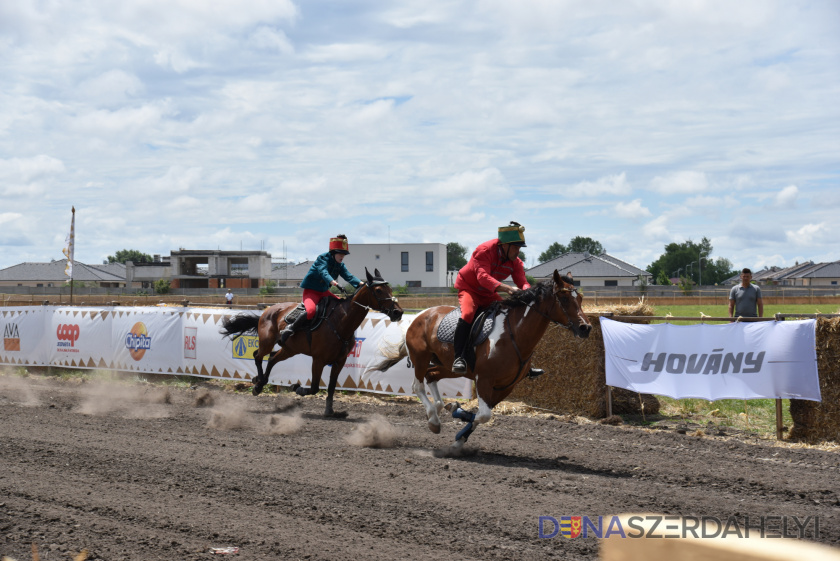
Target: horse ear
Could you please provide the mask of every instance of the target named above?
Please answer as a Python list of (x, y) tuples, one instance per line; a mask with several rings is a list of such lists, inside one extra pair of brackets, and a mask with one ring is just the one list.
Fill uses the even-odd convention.
[(556, 268), (553, 274), (553, 279), (556, 285), (564, 286), (560, 276), (559, 272)]
[(373, 280), (373, 278), (367, 268), (368, 267), (365, 267), (365, 271), (368, 283), (368, 285), (371, 285)]
[(382, 277), (379, 271), (378, 272), (378, 268), (375, 268), (374, 274), (376, 278), (380, 278), (381, 279)]

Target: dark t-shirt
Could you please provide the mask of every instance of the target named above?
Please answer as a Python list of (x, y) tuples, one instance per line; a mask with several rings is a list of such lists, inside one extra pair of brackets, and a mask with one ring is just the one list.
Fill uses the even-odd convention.
[(734, 317), (757, 317), (757, 300), (762, 297), (760, 289), (757, 285), (751, 284), (745, 288), (740, 283), (731, 289), (729, 299), (735, 301)]

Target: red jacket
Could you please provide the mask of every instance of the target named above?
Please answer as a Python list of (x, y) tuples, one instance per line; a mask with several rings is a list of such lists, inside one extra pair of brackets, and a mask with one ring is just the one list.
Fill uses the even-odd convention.
[(467, 291), (483, 299), (501, 300), (502, 296), (495, 292), (501, 281), (511, 276), (518, 287), (523, 290), (530, 287), (525, 276), (523, 263), (518, 257), (511, 261), (507, 260), (503, 262), (502, 252), (497, 239), (493, 239), (478, 246), (474, 251), (468, 263), (459, 271), (455, 284), (456, 289)]

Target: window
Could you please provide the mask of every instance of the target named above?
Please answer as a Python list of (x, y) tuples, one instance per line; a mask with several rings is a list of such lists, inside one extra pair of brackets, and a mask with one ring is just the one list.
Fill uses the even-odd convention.
[(427, 252), (426, 253), (426, 271), (429, 272), (433, 272), (434, 270), (434, 252), (429, 251)]
[(409, 270), (409, 256), (408, 252), (401, 252), (401, 272), (408, 272)]
[(839, 283), (836, 281), (831, 281), (831, 285), (836, 285)]
[(579, 280), (573, 280), (573, 285), (577, 287), (581, 286), (580, 282), (582, 282)]
[(605, 280), (604, 282), (604, 286), (616, 286), (618, 285), (618, 281), (616, 280)]
[(409, 288), (417, 288), (421, 287), (421, 281), (406, 281), (406, 287)]

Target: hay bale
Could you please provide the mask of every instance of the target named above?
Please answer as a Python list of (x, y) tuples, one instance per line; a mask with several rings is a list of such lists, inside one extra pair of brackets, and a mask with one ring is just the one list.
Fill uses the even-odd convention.
[(818, 318), (816, 328), (816, 341), (819, 378), (822, 402), (790, 399), (790, 410), (793, 421), (793, 427), (789, 435), (790, 440), (806, 442), (812, 444), (824, 441), (840, 442), (840, 318)]
[[(552, 325), (537, 346), (533, 356), (532, 365), (546, 370), (546, 374), (534, 380), (525, 380), (516, 386), (509, 399), (523, 402), (531, 406), (572, 414), (602, 419), (607, 416), (604, 345), (599, 316), (594, 314), (612, 312), (615, 320), (621, 321), (621, 316), (650, 316), (654, 314), (653, 308), (642, 300), (634, 305), (618, 305), (584, 309), (593, 327), (589, 337), (584, 340), (576, 338), (566, 329)], [(645, 415), (658, 413), (660, 404), (654, 396), (642, 395), (640, 400), (639, 394), (618, 388), (613, 388), (613, 411), (617, 413), (641, 414), (643, 402)]]

